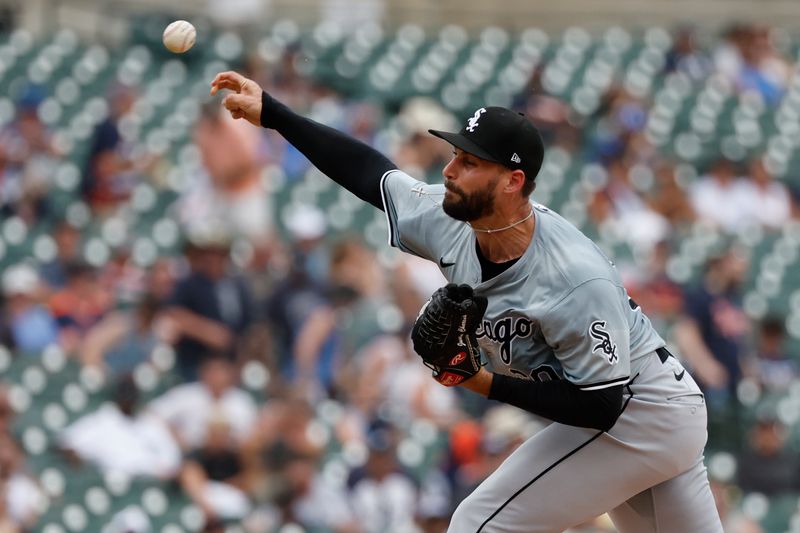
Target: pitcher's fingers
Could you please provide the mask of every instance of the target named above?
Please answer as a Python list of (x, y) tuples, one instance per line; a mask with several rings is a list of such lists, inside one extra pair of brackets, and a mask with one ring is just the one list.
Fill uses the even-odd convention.
[(243, 84), (246, 80), (244, 76), (234, 71), (225, 71), (217, 74), (211, 84), (217, 84), (223, 81), (227, 81), (235, 83), (239, 85)]
[(226, 71), (217, 74), (211, 83), (212, 88), (212, 92), (217, 92), (214, 90), (224, 89), (239, 90), (246, 80), (246, 78), (237, 72), (231, 71)]
[(240, 110), (245, 107), (249, 101), (247, 96), (243, 95), (235, 94), (229, 94), (223, 99), (222, 104), (223, 106), (230, 111)]
[(240, 85), (228, 80), (223, 80), (218, 83), (211, 86), (211, 95), (215, 95), (219, 91), (224, 89), (228, 89), (237, 93), (241, 92), (241, 87)]

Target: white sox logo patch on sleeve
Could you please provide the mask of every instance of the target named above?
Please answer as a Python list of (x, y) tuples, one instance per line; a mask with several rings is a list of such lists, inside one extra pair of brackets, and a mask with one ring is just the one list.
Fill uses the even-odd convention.
[(472, 117), (468, 119), (468, 126), (465, 128), (470, 132), (474, 132), (474, 129), (478, 126), (478, 122), (482, 114), (486, 112), (486, 108), (481, 108), (476, 111)]
[(598, 342), (592, 347), (592, 353), (600, 351), (607, 359), (610, 365), (618, 363), (617, 348), (611, 339), (610, 335), (606, 329), (606, 321), (597, 320), (591, 323), (589, 330), (590, 336)]

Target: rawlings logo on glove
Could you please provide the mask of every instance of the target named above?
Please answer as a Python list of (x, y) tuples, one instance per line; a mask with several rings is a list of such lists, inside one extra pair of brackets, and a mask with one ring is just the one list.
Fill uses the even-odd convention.
[(411, 334), (414, 349), (421, 357), (424, 363), (432, 369), (434, 378), (444, 386), (455, 386), (472, 377), (480, 370), (481, 365), (476, 333), (489, 301), (484, 297), (474, 295), (473, 288), (466, 284), (458, 285), (451, 283), (436, 291), (422, 308), (414, 324)]

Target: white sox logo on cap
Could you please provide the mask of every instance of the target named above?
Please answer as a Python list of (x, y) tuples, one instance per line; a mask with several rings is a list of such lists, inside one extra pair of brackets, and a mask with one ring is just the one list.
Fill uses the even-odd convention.
[(469, 119), (468, 117), (462, 130), (457, 133), (429, 129), (430, 133), (445, 140), (455, 147), (482, 159), (500, 164), (513, 170), (518, 169), (525, 171), (526, 179), (533, 181), (538, 173), (542, 163), (544, 152), (542, 140), (535, 126), (522, 114), (510, 109), (493, 106), (479, 107)]
[(476, 110), (473, 116), (468, 119), (468, 125), (466, 129), (471, 132), (474, 132), (474, 129), (478, 126), (478, 122), (482, 114), (486, 112), (486, 108), (481, 108)]

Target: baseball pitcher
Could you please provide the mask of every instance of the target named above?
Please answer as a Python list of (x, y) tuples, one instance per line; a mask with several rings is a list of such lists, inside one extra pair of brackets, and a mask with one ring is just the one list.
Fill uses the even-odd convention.
[(614, 266), (593, 242), (553, 211), (530, 200), (545, 151), (537, 130), (523, 115), (500, 107), (484, 107), (475, 111), (459, 133), (430, 131), (453, 146), (453, 157), (443, 170), (444, 185), (427, 185), (404, 173), (379, 152), (333, 129), (299, 116), (261, 90), (256, 83), (234, 72), (218, 73), (211, 85), (212, 95), (223, 89), (234, 91), (222, 101), (233, 116), (279, 132), (327, 176), (387, 214), (390, 245), (437, 263), (450, 283), (435, 292), (420, 312), (412, 331), (413, 346), (442, 385), (465, 387), (488, 398), (511, 404), (555, 422), (525, 442), (457, 508), (451, 521), (449, 532), (560, 532), (608, 511), (622, 533), (721, 533), (722, 529), (709, 486), (702, 455), (707, 436), (704, 397), (691, 377), (667, 348), (639, 306), (628, 297)]

